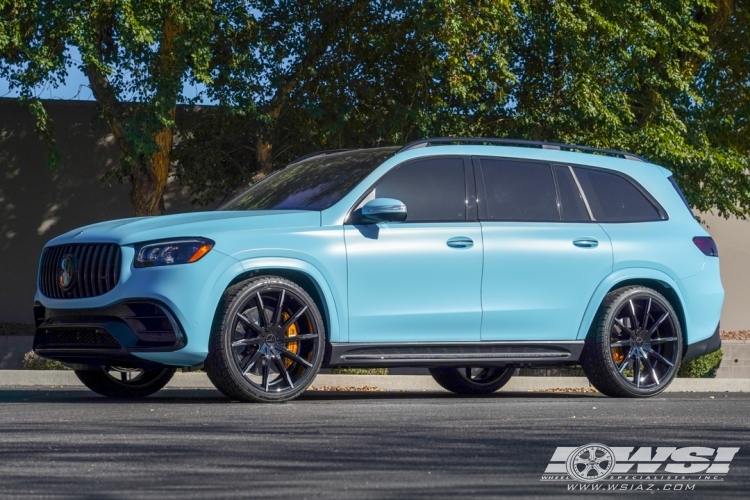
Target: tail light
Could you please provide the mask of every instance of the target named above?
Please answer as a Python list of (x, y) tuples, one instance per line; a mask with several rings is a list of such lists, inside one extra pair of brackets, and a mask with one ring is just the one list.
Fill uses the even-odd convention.
[(718, 249), (714, 241), (711, 237), (694, 237), (693, 241), (698, 248), (707, 256), (718, 257)]

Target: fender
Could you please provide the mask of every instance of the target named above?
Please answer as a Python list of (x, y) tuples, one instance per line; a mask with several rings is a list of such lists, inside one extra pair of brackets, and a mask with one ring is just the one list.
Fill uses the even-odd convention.
[(682, 306), (685, 320), (685, 325), (683, 325), (683, 335), (687, 336), (687, 327), (690, 323), (689, 314), (685, 305), (685, 301), (683, 292), (678, 284), (677, 280), (662, 271), (648, 268), (627, 268), (616, 270), (605, 278), (598, 286), (591, 298), (588, 304), (580, 325), (576, 339), (583, 340), (586, 338), (596, 314), (604, 298), (609, 291), (619, 283), (631, 280), (640, 279), (659, 281), (666, 286), (674, 290)]
[(322, 295), (326, 310), (320, 312), (327, 316), (329, 328), (328, 337), (328, 342), (344, 342), (348, 341), (347, 319), (341, 315), (345, 308), (340, 307), (341, 300), (333, 291), (329, 285), (329, 282), (318, 268), (308, 262), (302, 260), (282, 257), (258, 257), (240, 260), (244, 272), (272, 268), (281, 268), (300, 272), (306, 275), (315, 283)]
[[(215, 314), (222, 296), (224, 292), (233, 279), (244, 272), (241, 263), (232, 257), (223, 254), (225, 259), (221, 268), (223, 268), (213, 280), (213, 286), (203, 288), (197, 300), (198, 310), (194, 318), (195, 322), (191, 323), (183, 316), (176, 313), (188, 336), (188, 343), (183, 349), (170, 353), (150, 353), (146, 352), (132, 353), (136, 356), (147, 360), (176, 366), (180, 365), (187, 366), (196, 365), (204, 360), (208, 352), (208, 343)], [(174, 311), (179, 311), (174, 305), (170, 298), (165, 296), (162, 300)]]

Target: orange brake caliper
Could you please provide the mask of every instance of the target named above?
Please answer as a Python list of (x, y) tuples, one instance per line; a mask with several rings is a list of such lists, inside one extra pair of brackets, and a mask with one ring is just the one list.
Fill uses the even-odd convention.
[[(286, 330), (286, 336), (290, 336), (289, 337), (298, 335), (298, 329), (296, 323), (294, 323)], [(298, 355), (299, 349), (299, 342), (293, 342), (286, 345), (287, 349), (293, 353)], [(289, 368), (293, 362), (293, 360), (285, 357), (284, 362), (286, 368)], [(286, 312), (282, 312), (282, 320), (286, 321), (290, 318), (290, 314)]]

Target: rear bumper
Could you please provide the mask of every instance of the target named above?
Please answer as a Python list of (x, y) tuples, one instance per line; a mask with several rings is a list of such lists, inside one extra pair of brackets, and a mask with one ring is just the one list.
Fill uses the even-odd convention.
[(686, 346), (682, 361), (688, 361), (716, 351), (721, 348), (720, 325), (717, 325), (716, 329), (713, 335), (705, 339)]

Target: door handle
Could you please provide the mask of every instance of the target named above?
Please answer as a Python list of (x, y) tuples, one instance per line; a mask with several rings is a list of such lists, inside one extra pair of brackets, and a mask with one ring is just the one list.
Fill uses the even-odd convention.
[(574, 240), (573, 243), (575, 246), (585, 248), (596, 248), (599, 243), (597, 239), (588, 237), (580, 238)]
[(456, 236), (458, 237), (453, 237), (447, 240), (447, 245), (452, 248), (471, 248), (475, 245), (471, 238), (462, 236)]

